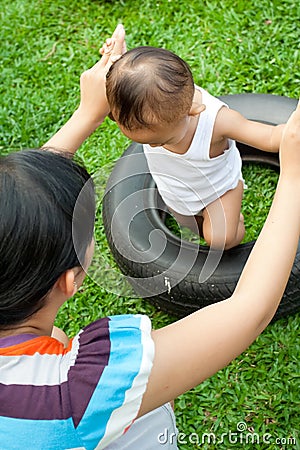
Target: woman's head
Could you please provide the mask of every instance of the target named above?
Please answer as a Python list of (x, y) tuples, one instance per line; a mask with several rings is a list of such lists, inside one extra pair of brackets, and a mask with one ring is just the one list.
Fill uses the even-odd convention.
[(175, 54), (167, 50), (153, 47), (138, 47), (127, 52), (115, 63), (111, 67), (107, 75), (106, 90), (112, 116), (121, 127), (130, 131), (143, 128), (150, 128), (158, 124), (167, 124), (176, 123), (189, 113), (192, 104), (194, 92), (194, 84), (192, 74), (188, 64)]
[(22, 322), (42, 307), (48, 294), (60, 276), (67, 270), (80, 265), (84, 259), (87, 248), (91, 242), (93, 234), (95, 207), (93, 185), (86, 170), (67, 157), (51, 151), (41, 150), (25, 150), (0, 157), (0, 328), (9, 327)]

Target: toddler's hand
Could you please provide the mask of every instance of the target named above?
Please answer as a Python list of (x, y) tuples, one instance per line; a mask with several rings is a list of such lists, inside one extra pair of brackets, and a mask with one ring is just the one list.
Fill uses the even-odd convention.
[[(100, 49), (99, 52), (102, 56), (106, 54), (111, 54), (112, 51), (114, 47), (116, 41), (114, 35), (112, 35), (112, 37), (107, 39)], [(112, 59), (116, 61), (122, 55), (127, 51), (125, 39), (123, 43), (122, 49), (119, 55), (115, 55)], [(115, 33), (118, 29), (118, 26), (115, 31)]]

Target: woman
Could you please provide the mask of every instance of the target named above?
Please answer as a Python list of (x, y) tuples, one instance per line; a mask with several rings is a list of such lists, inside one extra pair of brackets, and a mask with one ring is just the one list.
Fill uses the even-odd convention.
[(300, 229), (300, 199), (296, 194), (300, 189), (300, 106), (292, 115), (283, 134), (280, 151), (281, 172), (274, 200), (264, 227), (248, 260), (232, 298), (203, 309), (166, 327), (153, 331), (149, 320), (146, 316), (130, 315), (102, 318), (86, 327), (71, 340), (52, 331), (59, 307), (71, 297), (82, 283), (93, 253), (94, 194), (92, 181), (85, 170), (58, 152), (74, 153), (84, 140), (98, 127), (109, 112), (105, 94), (105, 76), (110, 66), (124, 50), (124, 29), (119, 25), (101, 60), (81, 76), (81, 102), (74, 114), (58, 133), (45, 144), (45, 149), (19, 152), (0, 158), (0, 365), (1, 398), (0, 441), (4, 448), (64, 449), (69, 448), (155, 448), (167, 444), (159, 439), (158, 419), (161, 427), (168, 426), (170, 438), (169, 448), (176, 448), (176, 430), (168, 402), (201, 382), (225, 366), (248, 347), (270, 322), (277, 308), (289, 277), (298, 244)]

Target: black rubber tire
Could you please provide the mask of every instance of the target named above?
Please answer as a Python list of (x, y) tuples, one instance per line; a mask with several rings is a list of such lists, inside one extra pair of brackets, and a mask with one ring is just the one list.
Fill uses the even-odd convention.
[[(165, 226), (161, 213), (165, 208), (151, 176), (140, 144), (132, 143), (116, 164), (109, 178), (103, 200), (103, 219), (106, 236), (113, 255), (121, 271), (126, 275), (137, 294), (149, 300), (162, 310), (178, 317), (182, 317), (208, 305), (228, 298), (233, 292), (246, 261), (254, 245), (254, 241), (243, 244), (224, 252), (217, 266), (208, 278), (201, 280), (201, 272), (208, 257), (215, 257), (206, 246), (199, 246), (182, 240), (176, 236)], [(286, 122), (291, 113), (296, 108), (297, 100), (285, 97), (260, 94), (243, 94), (219, 97), (232, 108), (240, 112), (249, 119), (264, 123), (277, 124)], [(299, 311), (300, 307), (300, 243), (290, 278), (280, 305), (273, 320)], [(265, 164), (279, 170), (279, 162), (277, 154), (263, 152), (238, 143), (243, 160)]]

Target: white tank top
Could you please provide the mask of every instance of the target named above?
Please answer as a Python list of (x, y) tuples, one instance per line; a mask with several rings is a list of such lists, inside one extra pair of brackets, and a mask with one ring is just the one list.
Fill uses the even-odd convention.
[(243, 180), (241, 171), (242, 161), (234, 140), (228, 140), (229, 148), (222, 154), (213, 158), (209, 157), (210, 145), (216, 116), (221, 107), (229, 107), (203, 89), (196, 86), (202, 94), (202, 102), (207, 108), (200, 114), (197, 127), (191, 145), (185, 154), (176, 154), (162, 147), (152, 147), (145, 143), (143, 147), (150, 171), (165, 204), (177, 212), (184, 215), (195, 215), (208, 205), (231, 189), (235, 188), (240, 180)]

